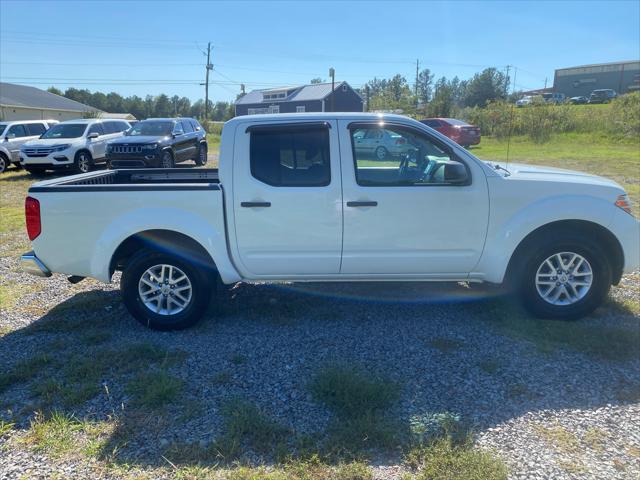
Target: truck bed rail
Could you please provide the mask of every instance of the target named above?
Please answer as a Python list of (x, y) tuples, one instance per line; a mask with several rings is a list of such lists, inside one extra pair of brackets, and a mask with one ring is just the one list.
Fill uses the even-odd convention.
[(144, 169), (108, 170), (72, 176), (38, 183), (30, 188), (29, 192), (97, 191), (132, 190), (207, 189), (219, 189), (219, 178), (217, 169), (192, 169), (175, 168), (171, 169)]

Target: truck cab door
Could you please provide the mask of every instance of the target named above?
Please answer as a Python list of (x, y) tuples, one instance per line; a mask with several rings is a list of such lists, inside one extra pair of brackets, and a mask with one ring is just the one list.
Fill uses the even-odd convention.
[(342, 202), (338, 139), (335, 122), (318, 121), (306, 123), (272, 123), (257, 125), (251, 122), (239, 123), (235, 134), (233, 166), (233, 194), (231, 212), (234, 216), (235, 228), (230, 230), (230, 241), (241, 272), (246, 278), (306, 278), (339, 273), (342, 243)]
[[(344, 222), (343, 256), (341, 274), (357, 274), (456, 278), (465, 277), (479, 261), (485, 241), (489, 211), (488, 189), (485, 175), (480, 165), (458, 157), (453, 148), (421, 128), (406, 125), (375, 122), (354, 122), (339, 120), (342, 159)], [(377, 130), (395, 140), (382, 160), (367, 146), (359, 148), (358, 137), (362, 137), (364, 131), (365, 138), (377, 137), (370, 130)]]

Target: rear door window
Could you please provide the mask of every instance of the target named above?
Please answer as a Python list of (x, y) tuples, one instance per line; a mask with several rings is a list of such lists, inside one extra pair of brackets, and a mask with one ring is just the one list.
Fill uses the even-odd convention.
[(44, 124), (38, 123), (34, 123), (32, 124), (27, 124), (26, 127), (28, 132), (30, 136), (39, 136), (43, 134), (46, 130), (46, 128)]
[(250, 164), (252, 177), (266, 184), (279, 187), (299, 187), (326, 186), (330, 184), (331, 176), (330, 172), (329, 133), (328, 128), (320, 126), (312, 126), (303, 128), (290, 128), (286, 127), (262, 130), (258, 129), (251, 132), (250, 147)]
[(118, 132), (119, 130), (116, 122), (114, 122), (108, 121), (110, 122), (105, 122), (103, 123), (103, 127), (105, 134), (113, 134)]
[(183, 127), (184, 132), (187, 133), (191, 133), (195, 131), (194, 127), (193, 127), (192, 123), (186, 120), (182, 120), (181, 123)]
[(95, 132), (99, 134), (100, 135), (104, 135), (105, 133), (103, 127), (101, 123), (96, 123), (92, 125), (91, 125), (87, 133), (87, 135), (88, 135)]

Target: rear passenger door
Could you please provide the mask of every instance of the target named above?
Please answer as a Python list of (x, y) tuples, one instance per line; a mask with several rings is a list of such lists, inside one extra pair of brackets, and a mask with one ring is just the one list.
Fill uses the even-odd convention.
[(334, 121), (290, 124), (277, 123), (262, 125), (240, 124), (236, 130), (233, 167), (233, 187), (232, 210), (235, 221), (235, 229), (230, 228), (231, 244), (243, 275), (248, 278), (309, 277), (338, 273), (340, 268), (342, 239), (342, 199), (338, 139)]
[(94, 139), (88, 139), (88, 144), (94, 161), (98, 161), (104, 159), (106, 152), (106, 143), (105, 132), (102, 123), (93, 123), (89, 128), (87, 132), (87, 136), (93, 133), (98, 133), (98, 137)]

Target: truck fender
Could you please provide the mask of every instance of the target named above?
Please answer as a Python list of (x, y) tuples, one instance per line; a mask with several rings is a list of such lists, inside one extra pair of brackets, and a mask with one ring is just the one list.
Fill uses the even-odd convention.
[(120, 217), (106, 227), (95, 244), (90, 264), (91, 276), (105, 282), (110, 282), (110, 267), (112, 258), (118, 247), (127, 239), (133, 235), (150, 230), (164, 230), (173, 231), (188, 236), (201, 245), (212, 258), (224, 283), (231, 283), (239, 281), (240, 277), (229, 258), (223, 223), (217, 228), (207, 219), (193, 213), (178, 209), (156, 208), (138, 208)]
[(597, 224), (607, 229), (612, 221), (614, 212), (613, 204), (597, 197), (582, 195), (560, 195), (539, 200), (518, 211), (504, 222), (492, 228), (491, 223), (499, 221), (492, 212), (490, 226), (486, 242), (486, 248), (474, 272), (470, 273), (470, 278), (475, 278), (494, 283), (501, 283), (505, 276), (511, 257), (521, 242), (533, 231), (548, 224), (561, 221), (580, 220)]

